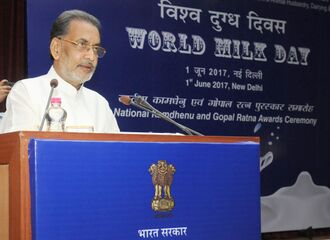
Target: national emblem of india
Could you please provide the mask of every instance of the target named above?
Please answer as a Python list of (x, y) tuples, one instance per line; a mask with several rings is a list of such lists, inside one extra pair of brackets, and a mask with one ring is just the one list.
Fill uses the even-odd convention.
[(155, 191), (151, 206), (154, 211), (164, 212), (171, 211), (174, 207), (174, 200), (171, 194), (171, 187), (173, 180), (173, 176), (176, 170), (172, 164), (168, 164), (165, 160), (159, 160), (156, 164), (152, 164), (149, 169), (149, 171), (152, 177), (152, 182), (154, 186)]

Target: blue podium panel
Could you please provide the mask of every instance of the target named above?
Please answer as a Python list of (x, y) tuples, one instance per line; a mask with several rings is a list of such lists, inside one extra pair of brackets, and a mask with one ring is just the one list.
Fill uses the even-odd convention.
[(34, 240), (85, 239), (96, 239), (100, 240), (119, 239), (131, 240), (144, 239), (156, 239), (229, 240), (255, 240), (260, 238), (259, 145), (255, 143), (222, 143), (118, 142), (47, 140), (32, 139), (29, 146), (32, 217), (32, 232)]

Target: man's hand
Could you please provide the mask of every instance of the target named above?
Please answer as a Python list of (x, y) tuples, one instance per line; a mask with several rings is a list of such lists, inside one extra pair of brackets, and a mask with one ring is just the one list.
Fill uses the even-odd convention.
[(0, 81), (0, 104), (3, 100), (4, 101), (11, 89), (11, 86), (8, 85), (8, 80), (4, 79)]

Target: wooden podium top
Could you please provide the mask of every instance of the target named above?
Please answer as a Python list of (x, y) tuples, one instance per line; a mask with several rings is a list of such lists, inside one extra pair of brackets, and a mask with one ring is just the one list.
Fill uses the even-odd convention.
[(3, 134), (0, 134), (0, 143), (8, 142), (8, 141), (19, 138), (21, 140), (33, 138), (48, 139), (81, 140), (104, 141), (131, 141), (154, 142), (217, 142), (241, 142), (246, 141), (259, 142), (259, 137), (241, 136), (191, 136), (171, 134), (137, 133), (124, 133), (126, 132), (110, 134), (96, 133), (80, 133), (58, 132), (51, 132), (29, 131), (21, 131), (19, 132), (15, 132)]

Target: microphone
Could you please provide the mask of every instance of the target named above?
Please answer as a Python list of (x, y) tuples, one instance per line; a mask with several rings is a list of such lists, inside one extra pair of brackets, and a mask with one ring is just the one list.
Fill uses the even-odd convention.
[(54, 89), (58, 86), (58, 80), (56, 79), (52, 79), (50, 82), (50, 86), (51, 88), (48, 99), (45, 110), (43, 116), (39, 129), (39, 131), (42, 131), (46, 116), (47, 111), (49, 107), (50, 103), (53, 93)]
[(53, 89), (57, 87), (58, 85), (58, 80), (56, 79), (52, 79), (50, 82), (51, 89), (52, 87)]
[(119, 99), (119, 101), (125, 105), (129, 106), (130, 105), (133, 103), (134, 103), (130, 97), (128, 96), (120, 96)]
[(145, 100), (140, 96), (137, 96), (133, 99), (128, 96), (119, 96), (119, 101), (126, 105), (132, 105), (141, 109), (149, 112), (154, 115), (159, 117), (164, 120), (171, 123), (189, 135), (195, 135), (202, 136), (204, 135), (200, 133), (181, 124), (168, 117), (158, 110), (151, 105)]
[[(151, 112), (150, 109), (147, 108), (143, 106), (139, 105), (133, 101), (133, 99), (128, 96), (120, 96), (119, 99), (120, 102), (127, 106), (132, 105), (145, 111)], [(154, 114), (153, 111), (152, 114)]]

